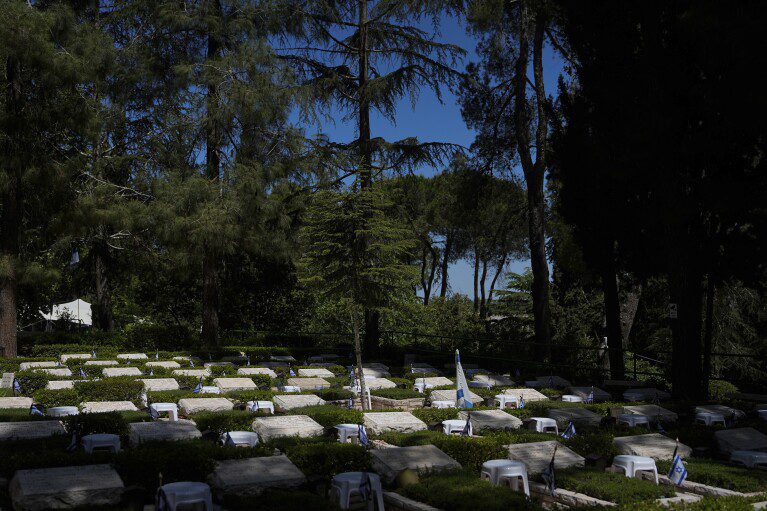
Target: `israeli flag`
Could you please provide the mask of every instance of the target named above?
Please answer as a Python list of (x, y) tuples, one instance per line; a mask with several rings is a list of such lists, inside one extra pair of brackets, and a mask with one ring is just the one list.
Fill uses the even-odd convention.
[(203, 381), (202, 377), (200, 377), (199, 381), (195, 388), (194, 388), (192, 392), (195, 393), (199, 393), (202, 391), (203, 385)]
[(32, 404), (29, 411), (30, 415), (33, 415), (44, 416), (44, 413), (38, 409), (35, 405), (36, 404)]
[(190, 362), (190, 367), (193, 368), (195, 367), (193, 360), (190, 358), (189, 364)]
[(78, 264), (80, 261), (79, 253), (77, 249), (74, 249), (71, 256), (70, 262), (70, 266), (74, 266)]
[(84, 371), (82, 367), (79, 370), (79, 376), (82, 378), (87, 378), (87, 374)]
[(153, 369), (150, 369), (149, 377), (150, 376), (154, 376)]
[(681, 486), (685, 480), (687, 476), (687, 471), (678, 452), (678, 445), (674, 452), (673, 461), (670, 470), (668, 474), (668, 478), (677, 486)]
[(92, 352), (92, 358), (97, 358), (97, 354), (95, 349), (93, 349)]
[(236, 447), (236, 445), (229, 432), (227, 432), (226, 437), (225, 445), (228, 446)]
[(563, 438), (568, 439), (576, 435), (576, 430), (574, 425), (573, 422), (570, 422), (567, 427), (566, 429), (561, 435)]
[(522, 395), (520, 395), (520, 399), (519, 403), (518, 408), (521, 409), (525, 407), (525, 401)]
[(348, 400), (348, 404), (347, 405), (348, 409), (353, 409), (354, 407), (353, 400), (354, 399), (350, 397)]
[(358, 428), (358, 433), (359, 439), (361, 444), (366, 447), (369, 446), (369, 441), (364, 425), (359, 425)]
[(471, 418), (471, 412), (468, 412), (466, 422), (464, 427), (462, 431), (461, 432), (461, 436), (472, 436), (473, 431), (472, 433)]
[(473, 408), (473, 405), (467, 398), (469, 391), (468, 385), (461, 364), (459, 351), (457, 349), (455, 353), (456, 369), (456, 381), (457, 385), (456, 396), (456, 404), (458, 408), (466, 408), (468, 409)]
[(21, 394), (22, 391), (21, 386), (17, 378), (14, 378), (13, 383), (13, 390), (15, 394)]
[(594, 391), (593, 386), (590, 392), (586, 398), (586, 403), (588, 404), (592, 404), (594, 400)]
[(546, 468), (541, 475), (549, 492), (552, 496), (556, 495), (556, 491), (555, 462), (555, 458), (558, 446), (556, 445), (550, 462)]
[(247, 357), (247, 366), (251, 366), (251, 358), (249, 354)]
[(288, 366), (289, 370), (289, 374), (291, 377), (295, 377), (296, 375), (296, 374), (293, 370), (291, 366), (290, 365)]
[(155, 355), (156, 360), (159, 360), (160, 356), (159, 358), (159, 352), (157, 349), (156, 353), (156, 357)]
[(363, 501), (370, 501), (372, 498), (372, 486), (370, 477), (367, 472), (363, 472), (360, 482), (359, 489), (360, 496)]

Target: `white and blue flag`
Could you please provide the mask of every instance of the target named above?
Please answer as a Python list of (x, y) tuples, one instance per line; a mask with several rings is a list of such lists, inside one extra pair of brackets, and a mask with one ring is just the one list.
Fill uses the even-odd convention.
[(83, 368), (81, 367), (79, 370), (79, 376), (82, 378), (87, 378), (87, 374), (85, 373)]
[(369, 445), (369, 441), (366, 432), (364, 425), (359, 425), (358, 428), (358, 433), (359, 439), (361, 444), (366, 447)]
[(290, 365), (289, 363), (288, 367), (289, 371), (289, 375), (292, 377), (295, 377), (296, 375), (296, 374)]
[(473, 408), (473, 405), (468, 398), (469, 393), (469, 389), (464, 372), (463, 371), (460, 359), (460, 355), (457, 349), (455, 353), (456, 373), (456, 382), (457, 386), (456, 395), (456, 406), (459, 408)]
[(92, 358), (97, 358), (97, 354), (95, 349), (93, 349), (92, 352)]
[(153, 369), (150, 369), (149, 377), (150, 376), (154, 376), (154, 374)]
[(586, 398), (585, 402), (588, 404), (592, 404), (594, 401), (594, 388), (592, 387), (590, 392)]
[(546, 469), (542, 472), (541, 476), (545, 483), (546, 487), (551, 495), (555, 495), (557, 487), (556, 488), (555, 465), (555, 458), (558, 447), (556, 443), (555, 445), (551, 460)]
[(190, 358), (189, 364), (190, 362), (190, 367), (193, 368), (195, 367), (193, 360)]
[(159, 358), (159, 352), (160, 351), (156, 350), (156, 354), (155, 359), (158, 360), (159, 360), (160, 356)]
[(473, 436), (472, 433), (473, 433), (472, 429), (471, 420), (471, 412), (468, 412), (466, 422), (464, 427), (462, 431), (461, 432), (461, 436)]
[(564, 432), (560, 435), (567, 440), (576, 435), (576, 429), (572, 421), (568, 424), (568, 425)]
[(681, 486), (685, 480), (687, 476), (687, 471), (682, 461), (681, 457), (678, 453), (678, 439), (673, 456), (673, 461), (670, 470), (668, 474), (669, 479), (676, 485)]
[(226, 436), (225, 445), (228, 446), (236, 447), (236, 445), (229, 432), (227, 432)]
[(520, 397), (518, 408), (520, 409), (525, 408), (525, 401), (522, 395), (518, 396)]
[(251, 358), (249, 354), (247, 357), (247, 366), (251, 366)]
[(30, 412), (29, 410), (30, 415), (33, 415), (44, 416), (44, 413), (37, 408), (34, 403), (30, 406)]
[(21, 394), (22, 391), (21, 386), (18, 379), (16, 378), (14, 378), (13, 383), (13, 392), (16, 394)]
[(201, 376), (198, 382), (198, 383), (192, 392), (195, 393), (199, 393), (202, 391), (203, 385), (203, 380)]

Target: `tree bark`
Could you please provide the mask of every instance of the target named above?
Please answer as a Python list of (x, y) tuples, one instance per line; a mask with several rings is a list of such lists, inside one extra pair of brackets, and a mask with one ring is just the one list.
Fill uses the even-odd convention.
[[(678, 319), (670, 319), (673, 334), (672, 349), (672, 376), (673, 394), (676, 399), (697, 400), (703, 398), (701, 355), (701, 334), (702, 326), (701, 315), (703, 296), (702, 287), (703, 273), (695, 267), (694, 256), (683, 260), (677, 253), (675, 263), (671, 265), (668, 277), (670, 288), (670, 301), (677, 305)], [(671, 250), (677, 251), (679, 247), (672, 247)]]
[(449, 259), (452, 248), (453, 238), (449, 232), (446, 236), (444, 252), (441, 264), (441, 281), (440, 298), (445, 299), (448, 288), (448, 273)]
[(537, 112), (536, 141), (536, 158), (534, 162), (530, 152), (529, 116), (526, 89), (530, 47), (528, 39), (528, 24), (530, 16), (527, 0), (520, 0), (519, 32), (519, 55), (515, 64), (515, 72), (513, 82), (515, 98), (515, 121), (516, 143), (527, 186), (528, 232), (533, 279), (532, 294), (535, 337), (535, 356), (539, 360), (551, 359), (551, 342), (549, 292), (549, 274), (546, 255), (545, 238), (545, 200), (543, 188), (547, 153), (547, 116), (545, 108), (546, 99), (543, 78), (542, 52), (546, 19), (539, 15), (535, 19), (535, 28), (533, 36), (533, 74)]
[[(219, 320), (218, 315), (220, 303), (219, 263), (218, 256), (213, 250), (206, 246), (203, 250), (203, 263), (202, 338), (204, 343), (210, 347), (217, 347), (219, 343)], [(206, 178), (216, 184), (220, 184), (220, 160), (221, 134), (215, 117), (218, 109), (218, 104), (216, 87), (213, 83), (209, 83), (206, 101), (207, 109), (206, 132)], [(213, 33), (213, 28), (209, 27), (207, 46), (207, 59), (214, 59), (218, 57), (222, 45), (218, 35)], [(220, 0), (214, 0), (212, 7), (214, 11), (211, 15), (220, 17), (221, 9)]]
[(621, 315), (619, 293), (615, 265), (615, 256), (613, 242), (609, 240), (605, 247), (605, 257), (602, 265), (603, 273), (602, 278), (605, 319), (606, 317), (609, 362), (611, 379), (623, 380), (625, 376), (625, 368), (623, 356), (623, 337), (621, 329)]
[(627, 292), (626, 300), (621, 308), (621, 329), (623, 336), (623, 343), (625, 347), (628, 344), (637, 313), (642, 291), (642, 285), (638, 284)]
[(482, 260), (482, 268), (480, 280), (480, 317), (485, 318), (487, 313), (486, 307), (487, 305), (485, 284), (487, 276), (487, 260)]
[(6, 93), (6, 110), (12, 123), (9, 137), (4, 143), (2, 164), (5, 168), (6, 181), (0, 201), (2, 208), (0, 219), (0, 263), (2, 270), (0, 277), (0, 346), (4, 357), (17, 357), (17, 265), (19, 253), (19, 228), (22, 205), (21, 188), (22, 174), (21, 161), (16, 153), (20, 149), (14, 144), (13, 137), (16, 133), (12, 124), (18, 122), (20, 113), (21, 93), (20, 64), (14, 57), (8, 57), (6, 63), (7, 88)]
[(499, 262), (492, 280), (488, 296), (488, 303), (492, 302), (495, 288), (498, 279), (503, 270), (508, 256), (505, 253)]
[(96, 315), (97, 325), (102, 331), (113, 332), (115, 328), (114, 316), (112, 309), (112, 300), (109, 279), (108, 263), (109, 259), (108, 250), (105, 243), (99, 240), (94, 247), (94, 263), (95, 285), (97, 306)]
[(715, 280), (710, 272), (707, 278), (706, 295), (705, 328), (703, 343), (703, 366), (702, 370), (703, 376), (702, 381), (704, 397), (709, 398), (709, 386), (711, 377), (712, 369), (713, 333), (713, 322), (716, 291)]
[(352, 324), (354, 336), (356, 365), (357, 371), (357, 377), (360, 388), (360, 397), (362, 409), (365, 410), (369, 409), (367, 401), (367, 389), (363, 371), (362, 353), (362, 349), (359, 328), (359, 323), (357, 311), (353, 310), (351, 313), (352, 319)]
[(474, 293), (474, 300), (473, 304), (475, 313), (478, 313), (479, 309), (478, 281), (479, 277), (479, 265), (480, 265), (478, 252), (475, 247), (474, 254), (475, 258), (474, 265), (474, 272), (473, 276), (474, 280), (474, 287), (473, 285)]

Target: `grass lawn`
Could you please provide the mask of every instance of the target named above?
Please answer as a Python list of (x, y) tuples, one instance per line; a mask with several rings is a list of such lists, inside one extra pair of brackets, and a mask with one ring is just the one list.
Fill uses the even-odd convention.
[[(689, 481), (746, 493), (755, 492), (767, 492), (767, 471), (756, 469), (749, 469), (741, 467), (726, 465), (715, 461), (702, 459), (683, 460), (688, 472)], [(668, 473), (670, 466), (670, 461), (660, 461), (656, 463), (660, 473)]]

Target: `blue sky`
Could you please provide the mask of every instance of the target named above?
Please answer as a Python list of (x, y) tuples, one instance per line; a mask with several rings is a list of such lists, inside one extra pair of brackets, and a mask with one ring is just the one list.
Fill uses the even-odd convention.
[[(474, 134), (464, 123), (455, 98), (447, 88), (442, 90), (442, 104), (432, 91), (423, 89), (413, 109), (410, 98), (403, 98), (397, 108), (396, 125), (374, 113), (371, 120), (373, 136), (393, 140), (414, 136), (423, 142), (428, 141), (448, 142), (468, 147), (474, 139)], [(445, 17), (441, 23), (439, 40), (460, 46), (467, 51), (467, 56), (457, 65), (457, 69), (463, 70), (468, 62), (478, 60), (475, 52), (476, 40), (466, 33), (465, 27), (457, 18)], [(448, 281), (452, 292), (473, 296), (473, 267), (470, 261), (461, 261), (450, 266)], [(310, 134), (323, 132), (333, 140), (348, 141), (356, 137), (356, 125), (352, 122), (345, 123), (339, 119), (337, 122), (328, 121), (307, 130)], [(560, 57), (548, 48), (544, 54), (545, 81), (548, 93), (556, 92), (557, 77), (562, 71), (563, 63)], [(521, 273), (529, 266), (529, 262), (525, 260), (511, 262), (508, 268), (511, 271)], [(432, 174), (443, 169), (422, 169), (423, 174)], [(422, 26), (426, 30), (431, 30), (431, 26)], [(503, 287), (500, 281), (498, 287)]]

